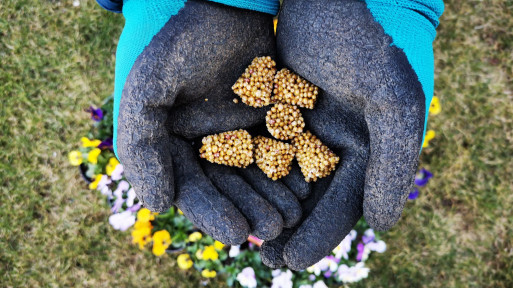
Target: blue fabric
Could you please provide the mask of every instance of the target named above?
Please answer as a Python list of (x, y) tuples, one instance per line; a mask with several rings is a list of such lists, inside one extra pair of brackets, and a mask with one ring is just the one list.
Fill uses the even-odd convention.
[(122, 11), (123, 0), (96, 0), (97, 3), (103, 8), (109, 11), (117, 13), (121, 13)]
[[(177, 14), (180, 9), (185, 5), (186, 0), (124, 0), (122, 5), (122, 12), (125, 18), (125, 25), (119, 40), (116, 53), (115, 77), (113, 123), (114, 129), (113, 145), (114, 151), (117, 157), (117, 134), (119, 109), (122, 93), (126, 79), (135, 61), (152, 39), (168, 21), (172, 16)], [(217, 2), (241, 8), (245, 8), (273, 14), (277, 13), (279, 6), (279, 0), (214, 0)], [(117, 9), (115, 5), (119, 1), (107, 0), (97, 0), (102, 7), (109, 7), (115, 10)]]
[(417, 75), (424, 91), (426, 107), (426, 113), (424, 129), (424, 137), (426, 131), (429, 109), (432, 99), (434, 91), (434, 60), (432, 44), (435, 38), (436, 34), (435, 30), (439, 23), (439, 18), (442, 14), (444, 10), (444, 4), (442, 0), (365, 0), (368, 8), (377, 22), (381, 24), (384, 30), (393, 40), (392, 44), (403, 50)]
[[(262, 12), (270, 14), (275, 15), (277, 14), (280, 6), (280, 0), (210, 0), (208, 1), (216, 2), (230, 6), (246, 9)], [(118, 13), (122, 13), (123, 0), (96, 0), (99, 5), (103, 8), (112, 12)]]

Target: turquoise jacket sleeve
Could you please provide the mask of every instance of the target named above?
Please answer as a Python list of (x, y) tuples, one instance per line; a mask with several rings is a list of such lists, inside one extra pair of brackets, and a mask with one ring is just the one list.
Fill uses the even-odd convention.
[[(216, 2), (230, 6), (246, 9), (262, 12), (274, 15), (276, 15), (278, 12), (280, 4), (279, 0), (208, 0), (211, 1)], [(123, 0), (96, 0), (99, 5), (103, 8), (112, 12), (118, 13), (122, 13)], [(181, 1), (175, 1), (178, 2), (183, 2)]]
[(434, 58), (432, 44), (436, 35), (436, 29), (439, 23), (439, 18), (442, 14), (444, 10), (444, 4), (442, 0), (365, 0), (368, 8), (377, 22), (381, 24), (386, 34), (390, 36), (394, 42), (391, 44), (396, 46), (404, 51), (422, 86), (425, 95), (426, 107), (426, 113), (424, 129), (424, 136), (426, 129), (429, 109), (434, 92)]

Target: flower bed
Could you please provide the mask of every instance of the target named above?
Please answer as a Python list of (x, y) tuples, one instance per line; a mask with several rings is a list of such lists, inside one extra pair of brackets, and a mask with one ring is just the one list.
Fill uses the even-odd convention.
[[(329, 256), (305, 270), (296, 272), (286, 269), (273, 270), (263, 265), (259, 256), (258, 248), (262, 241), (252, 236), (245, 245), (227, 247), (222, 243), (202, 233), (175, 207), (171, 207), (167, 212), (159, 214), (151, 212), (140, 204), (133, 189), (123, 175), (123, 167), (116, 158), (112, 150), (112, 113), (113, 97), (108, 97), (100, 108), (91, 107), (85, 111), (91, 114), (94, 124), (87, 137), (82, 137), (80, 149), (68, 153), (70, 164), (80, 167), (85, 180), (89, 182), (89, 189), (98, 191), (104, 195), (112, 213), (108, 220), (113, 229), (124, 231), (131, 229), (132, 243), (142, 249), (150, 249), (157, 258), (166, 254), (176, 258), (179, 268), (185, 270), (194, 268), (206, 279), (223, 275), (229, 286), (286, 288), (284, 287), (316, 288), (327, 287), (333, 285), (357, 282), (369, 276), (370, 270), (365, 264), (373, 252), (382, 253), (386, 252), (386, 243), (362, 219)], [(433, 175), (425, 169), (420, 169), (415, 179), (416, 189), (410, 193), (409, 199), (416, 199), (419, 194), (418, 188), (425, 186)], [(430, 113), (437, 115), (440, 111), (438, 99), (434, 97)], [(423, 147), (427, 147), (435, 135), (434, 131), (428, 130)]]

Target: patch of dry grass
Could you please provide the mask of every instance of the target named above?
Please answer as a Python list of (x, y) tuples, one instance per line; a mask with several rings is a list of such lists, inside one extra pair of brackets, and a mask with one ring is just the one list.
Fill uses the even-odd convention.
[[(70, 1), (5, 0), (0, 2), (0, 145), (0, 287), (70, 286), (103, 287), (119, 286), (123, 287), (146, 286), (197, 287), (201, 280), (196, 273), (185, 273), (178, 270), (172, 257), (156, 258), (130, 244), (130, 235), (112, 230), (107, 221), (109, 214), (101, 195), (87, 190), (76, 170), (67, 163), (66, 156), (90, 125), (87, 115), (80, 111), (92, 104), (97, 104), (113, 90), (114, 51), (124, 21), (121, 16), (103, 11), (92, 1), (81, 1), (80, 7), (73, 7)], [(511, 177), (513, 173), (513, 19), (513, 1), (447, 1), (435, 46), (436, 68), (436, 95), (441, 98), (443, 113), (432, 118), (429, 125), (439, 134), (422, 156), (423, 165), (435, 173), (435, 177), (416, 201), (409, 203), (399, 224), (383, 237), (390, 249), (384, 254), (375, 256), (369, 263), (372, 269), (370, 278), (355, 286), (400, 287), (513, 287), (513, 218), (510, 211), (513, 204)]]

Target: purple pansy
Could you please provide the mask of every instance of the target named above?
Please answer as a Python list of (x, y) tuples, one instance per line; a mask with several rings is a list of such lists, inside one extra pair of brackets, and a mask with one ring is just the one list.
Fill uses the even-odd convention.
[(135, 212), (137, 212), (141, 207), (142, 206), (140, 202), (128, 208), (128, 211)]
[(419, 190), (416, 188), (414, 191), (409, 194), (408, 199), (413, 200), (417, 198), (418, 198), (419, 194)]
[(325, 272), (324, 275), (325, 278), (330, 278), (332, 275), (332, 271), (329, 270)]
[(358, 242), (357, 249), (358, 253), (356, 259), (359, 263), (362, 259), (364, 254), (365, 247), (364, 244), (360, 242), (359, 244)]
[(112, 150), (113, 146), (113, 142), (112, 138), (108, 138), (104, 140), (98, 145), (98, 148), (103, 149), (108, 149)]
[(90, 106), (88, 110), (91, 114), (92, 121), (93, 120), (97, 122), (101, 121), (103, 118), (104, 117), (103, 112), (101, 109), (102, 108), (97, 108), (97, 109), (92, 106)]
[(375, 235), (373, 229), (367, 229), (362, 237), (362, 241), (365, 245), (375, 240)]
[(417, 173), (417, 174), (415, 178), (415, 185), (422, 187), (426, 185), (429, 181), (429, 179), (433, 177), (433, 174), (429, 171), (423, 168)]

